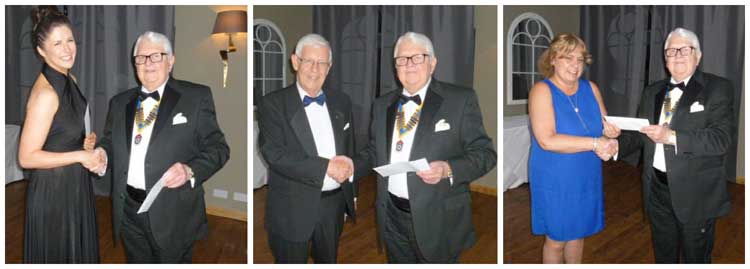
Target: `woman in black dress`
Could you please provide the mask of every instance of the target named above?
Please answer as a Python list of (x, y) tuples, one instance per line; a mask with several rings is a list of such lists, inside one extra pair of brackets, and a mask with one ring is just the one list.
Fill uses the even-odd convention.
[(105, 164), (105, 158), (100, 150), (91, 150), (94, 138), (86, 136), (84, 120), (87, 104), (74, 79), (69, 72), (75, 61), (76, 45), (69, 19), (53, 7), (34, 7), (31, 12), (33, 27), (31, 37), (33, 46), (44, 63), (41, 73), (32, 87), (27, 105), (27, 111), (19, 147), (19, 163), (25, 168), (30, 170), (26, 199), (26, 212), (24, 240), (24, 263), (99, 263), (97, 224), (95, 214), (95, 199), (89, 175), (90, 171), (103, 171)]

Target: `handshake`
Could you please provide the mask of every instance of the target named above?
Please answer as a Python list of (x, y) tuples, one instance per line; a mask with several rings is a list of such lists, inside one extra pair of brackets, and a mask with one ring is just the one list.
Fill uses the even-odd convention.
[(96, 142), (96, 133), (91, 133), (86, 136), (84, 141), (83, 148), (84, 150), (82, 154), (84, 156), (80, 162), (83, 166), (91, 172), (99, 175), (103, 174), (107, 166), (107, 159), (106, 152), (101, 147), (94, 149), (94, 146)]
[(615, 155), (619, 150), (619, 144), (616, 138), (621, 134), (621, 130), (616, 126), (608, 122), (603, 118), (603, 136), (598, 138), (594, 138), (594, 148), (593, 150), (600, 159), (607, 161)]
[(349, 157), (341, 155), (334, 157), (330, 159), (327, 170), (326, 174), (332, 178), (339, 183), (343, 182), (353, 175), (353, 171), (354, 167), (353, 162)]
[(610, 138), (603, 136), (599, 138), (595, 138), (594, 145), (594, 151), (597, 156), (604, 161), (607, 161), (615, 155), (619, 150), (619, 145), (617, 139)]

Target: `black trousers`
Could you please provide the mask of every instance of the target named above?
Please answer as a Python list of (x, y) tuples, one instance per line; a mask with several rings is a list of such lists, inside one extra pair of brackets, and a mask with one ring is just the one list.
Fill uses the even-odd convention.
[(715, 219), (709, 219), (700, 223), (683, 223), (679, 221), (674, 212), (670, 197), (670, 193), (665, 174), (659, 171), (655, 171), (657, 178), (651, 181), (649, 198), (646, 202), (648, 208), (647, 212), (651, 223), (652, 241), (656, 263), (711, 263), (711, 255), (713, 247), (715, 234)]
[(391, 198), (387, 200), (386, 214), (386, 218), (384, 230), (384, 242), (386, 249), (388, 263), (406, 263), (410, 264), (425, 263), (458, 263), (458, 256), (452, 258), (447, 260), (429, 261), (425, 258), (419, 248), (413, 226), (412, 218), (409, 206), (407, 200), (389, 194)]
[(268, 231), (269, 244), (276, 263), (287, 263), (298, 264), (307, 263), (308, 253), (311, 252), (314, 263), (337, 263), (337, 251), (340, 236), (343, 230), (345, 210), (346, 205), (344, 199), (343, 192), (339, 189), (332, 194), (321, 196), (318, 219), (310, 239), (300, 242), (286, 240), (283, 236)]
[(159, 247), (154, 238), (149, 223), (149, 212), (145, 212), (141, 214), (136, 214), (138, 209), (142, 205), (132, 197), (126, 194), (125, 216), (122, 227), (121, 235), (128, 263), (192, 263), (192, 243), (178, 249), (163, 248)]

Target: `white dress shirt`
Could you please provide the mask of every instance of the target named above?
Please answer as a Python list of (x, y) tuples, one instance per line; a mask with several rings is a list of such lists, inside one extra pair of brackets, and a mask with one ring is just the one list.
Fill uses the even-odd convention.
[[(665, 160), (664, 145), (661, 143), (656, 143), (655, 151), (653, 159), (653, 167), (663, 172), (666, 172), (666, 165)], [(672, 120), (674, 117), (674, 113), (676, 110), (676, 106), (683, 93), (681, 89), (677, 88), (673, 88), (669, 93), (671, 104), (669, 104), (673, 107)], [(659, 125), (663, 125), (666, 121), (665, 114), (666, 112), (662, 105), (662, 110), (660, 114), (659, 121)], [(691, 77), (691, 76), (686, 79), (682, 81), (687, 86)], [(671, 78), (670, 83), (674, 84), (678, 84), (680, 82), (675, 81), (674, 78)], [(677, 149), (676, 141), (675, 144), (675, 153)]]
[[(134, 121), (131, 138), (131, 147), (129, 163), (127, 184), (137, 189), (146, 190), (145, 167), (145, 160), (152, 132), (156, 119), (139, 133), (141, 134), (142, 138), (139, 144), (135, 144), (135, 139), (138, 134), (138, 128), (136, 118)], [(140, 103), (143, 108), (144, 120), (148, 117), (148, 115), (157, 103), (157, 101), (152, 98), (148, 98)], [(164, 90), (167, 81), (156, 89), (159, 92), (160, 98), (163, 98)], [(147, 89), (141, 86), (141, 92), (150, 93)], [(169, 115), (157, 115), (160, 117)]]
[[(336, 154), (335, 142), (332, 124), (329, 112), (328, 113), (327, 102), (322, 105), (321, 106), (314, 102), (304, 108), (307, 116), (309, 125), (312, 132), (318, 156), (328, 159), (333, 158)], [(334, 190), (340, 187), (340, 184), (330, 176), (325, 175), (323, 185), (321, 190), (324, 191)], [(302, 101), (307, 94), (306, 91), (297, 82), (297, 88)], [(318, 92), (318, 97), (323, 91), (323, 90)], [(309, 96), (312, 98), (317, 96)]]
[[(410, 161), (410, 155), (414, 140), (415, 134), (419, 124), (415, 125), (413, 129), (404, 135), (401, 141), (404, 143), (401, 151), (396, 151), (396, 146), (399, 139), (399, 130), (398, 121), (395, 121), (391, 141), (391, 148), (390, 163), (405, 162)], [(400, 174), (390, 175), (388, 182), (388, 191), (392, 194), (400, 198), (409, 199), (407, 179), (407, 173), (398, 173)], [(401, 106), (404, 112), (404, 123), (406, 124), (419, 106), (415, 103), (410, 101)], [(410, 97), (412, 96), (419, 95), (424, 105), (426, 93), (431, 81), (431, 79), (415, 94), (410, 94), (406, 89), (402, 89), (402, 94)]]

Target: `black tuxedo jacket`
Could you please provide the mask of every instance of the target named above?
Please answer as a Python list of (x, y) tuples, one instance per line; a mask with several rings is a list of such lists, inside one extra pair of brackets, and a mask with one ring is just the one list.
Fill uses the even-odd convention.
[[(262, 154), (269, 167), (268, 174), (268, 188), (266, 208), (266, 230), (292, 241), (306, 241), (311, 237), (318, 215), (322, 187), (327, 170), (329, 159), (319, 157), (307, 116), (296, 85), (295, 83), (288, 87), (274, 92), (263, 97), (259, 105), (259, 146)], [(350, 99), (345, 93), (325, 90), (326, 104), (332, 124), (336, 151), (336, 155), (352, 156), (354, 149), (354, 138)], [(353, 198), (354, 194), (354, 185), (347, 180), (341, 186), (345, 198), (347, 214), (354, 218)]]
[[(145, 161), (146, 192), (150, 191), (153, 186), (174, 163), (181, 162), (191, 167), (194, 173), (195, 187), (191, 187), (190, 181), (175, 189), (163, 188), (148, 212), (151, 229), (158, 245), (163, 248), (183, 247), (206, 235), (208, 230), (205, 208), (203, 182), (207, 180), (225, 164), (229, 158), (229, 148), (217, 122), (212, 94), (209, 87), (170, 78), (166, 84), (152, 132)], [(140, 86), (115, 95), (110, 101), (108, 115), (100, 145), (108, 153), (108, 166), (107, 175), (112, 178), (112, 205), (114, 233), (115, 241), (119, 236), (121, 225), (124, 218), (124, 208), (128, 175), (131, 142), (137, 96), (140, 90)], [(173, 120), (178, 113), (187, 119), (186, 123), (173, 125)]]
[[(471, 215), (471, 200), (469, 190), (469, 183), (488, 173), (496, 164), (497, 157), (490, 138), (486, 135), (476, 93), (470, 89), (437, 81), (433, 78), (428, 88), (410, 154), (410, 160), (426, 158), (428, 162), (439, 160), (447, 161), (451, 167), (453, 175), (453, 184), (446, 178), (433, 185), (427, 184), (413, 172), (407, 174), (408, 191), (414, 230), (420, 250), (427, 260), (445, 260), (455, 257), (463, 250), (472, 246), (476, 240)], [(402, 90), (396, 89), (378, 98), (373, 104), (369, 146), (360, 153), (355, 161), (356, 176), (364, 176), (372, 168), (390, 163), (390, 155), (397, 103)], [(377, 221), (381, 243), (384, 239), (383, 230), (387, 215), (385, 211), (388, 199), (388, 179), (378, 175), (377, 184), (378, 188), (376, 201)], [(448, 130), (435, 130), (439, 121), (450, 126)]]
[[(691, 78), (677, 105), (669, 127), (677, 132), (676, 152), (674, 146), (664, 144), (665, 160), (672, 205), (679, 220), (683, 223), (703, 223), (709, 218), (714, 218), (729, 213), (730, 205), (723, 160), (731, 145), (732, 135), (736, 130), (733, 123), (735, 114), (732, 110), (733, 87), (727, 79), (707, 73), (696, 71)], [(637, 132), (624, 131), (619, 138), (620, 156), (628, 155), (642, 148), (643, 170), (643, 184), (644, 202), (649, 198), (651, 182), (655, 177), (652, 166), (656, 144), (645, 135)], [(657, 125), (670, 79), (665, 79), (649, 85), (643, 92), (637, 117), (648, 119), (650, 123)]]

